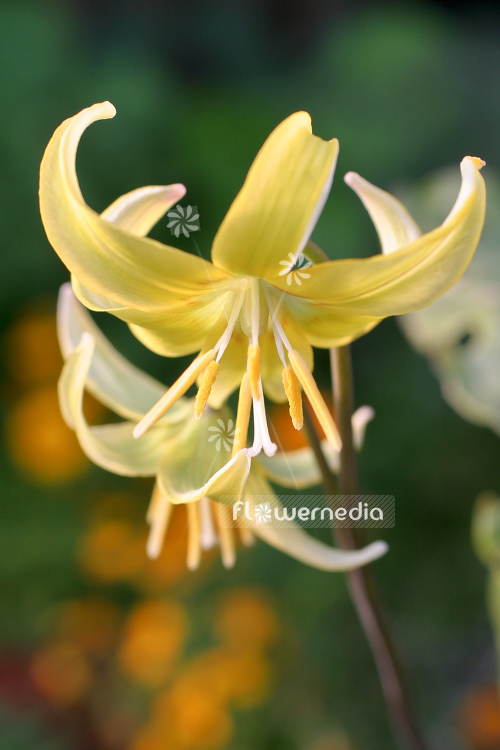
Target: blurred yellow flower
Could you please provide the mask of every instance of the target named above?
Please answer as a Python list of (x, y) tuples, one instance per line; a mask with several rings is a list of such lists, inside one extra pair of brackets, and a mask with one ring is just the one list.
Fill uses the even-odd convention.
[(178, 602), (167, 599), (140, 602), (134, 607), (128, 616), (117, 654), (119, 662), (125, 672), (136, 681), (150, 687), (157, 687), (169, 677), (183, 648), (187, 632), (187, 615), (184, 609)]
[(176, 690), (187, 693), (189, 690), (208, 691), (223, 703), (248, 708), (261, 704), (268, 696), (270, 684), (271, 669), (269, 661), (263, 652), (253, 644), (241, 644), (239, 648), (220, 647), (201, 653), (188, 664), (179, 675), (175, 683)]
[[(56, 384), (42, 386), (24, 395), (15, 403), (7, 417), (6, 429), (8, 450), (13, 462), (33, 481), (43, 484), (57, 484), (80, 476), (89, 468), (89, 463), (74, 434), (64, 422), (60, 412)], [(94, 418), (100, 410), (94, 410)]]
[(215, 623), (215, 631), (224, 643), (235, 648), (249, 649), (264, 648), (270, 644), (276, 639), (280, 628), (277, 613), (270, 603), (268, 595), (262, 591), (246, 588), (232, 589), (225, 592), (218, 606)]
[[(89, 108), (62, 123), (52, 137), (41, 164), (40, 203), (43, 223), (51, 244), (72, 273), (74, 293), (91, 309), (109, 312), (127, 322), (135, 335), (153, 351), (171, 357), (202, 351), (185, 372), (140, 421), (133, 434), (141, 437), (198, 379), (199, 389), (193, 408), (198, 419), (208, 404), (217, 409), (241, 383), (240, 399), (247, 400), (250, 387), (254, 418), (254, 438), (251, 453), (273, 455), (277, 449), (269, 434), (263, 392), (276, 402), (288, 401), (294, 427), (302, 428), (301, 387), (305, 392), (330, 443), (338, 450), (340, 441), (337, 429), (312, 376), (312, 346), (327, 348), (344, 345), (370, 330), (385, 317), (407, 313), (430, 304), (457, 280), (470, 262), (482, 229), (485, 207), (485, 187), (479, 171), (484, 162), (471, 156), (462, 160), (462, 187), (453, 209), (440, 227), (422, 236), (413, 219), (396, 199), (351, 172), (345, 181), (358, 193), (375, 224), (381, 240), (383, 253), (372, 258), (329, 261), (308, 241), (330, 191), (338, 153), (338, 143), (313, 136), (309, 114), (301, 111), (290, 116), (273, 131), (256, 157), (243, 186), (219, 228), (212, 247), (212, 263), (145, 237), (157, 220), (186, 192), (182, 185), (144, 187), (121, 197), (99, 216), (83, 200), (75, 170), (76, 151), (83, 131), (93, 122), (115, 116), (115, 109), (108, 101)], [(311, 262), (305, 274), (294, 269), (294, 263), (302, 269), (304, 256)], [(246, 446), (246, 433), (240, 437)]]
[(231, 738), (233, 730), (232, 718), (225, 703), (209, 685), (200, 685), (181, 680), (163, 693), (159, 694), (154, 702), (153, 713), (153, 726), (169, 741), (183, 750), (222, 750)]
[(78, 549), (78, 558), (81, 566), (87, 575), (101, 582), (110, 583), (128, 580), (136, 577), (144, 566), (144, 540), (130, 523), (120, 520), (109, 520), (95, 525), (89, 529), (79, 542)]
[(62, 365), (62, 359), (57, 338), (56, 321), (54, 312), (47, 310), (47, 305), (41, 303), (26, 311), (13, 324), (9, 330), (6, 339), (6, 363), (11, 379), (21, 386), (25, 387), (48, 382), (56, 382)]

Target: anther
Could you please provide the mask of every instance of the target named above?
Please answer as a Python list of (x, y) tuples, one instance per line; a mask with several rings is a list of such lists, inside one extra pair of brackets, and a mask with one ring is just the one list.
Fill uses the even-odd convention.
[(285, 392), (288, 399), (290, 415), (292, 420), (293, 426), (298, 430), (302, 429), (303, 425), (303, 410), (302, 397), (300, 389), (300, 385), (294, 370), (290, 367), (286, 367), (282, 373), (282, 379)]
[(204, 411), (213, 386), (220, 366), (216, 361), (211, 361), (203, 374), (199, 389), (195, 398), (194, 411), (194, 415), (196, 419), (200, 419)]
[(332, 416), (319, 390), (310, 370), (301, 355), (295, 350), (290, 350), (288, 353), (290, 363), (302, 387), (308, 398), (328, 441), (331, 443), (336, 450), (340, 450), (342, 443), (339, 433)]

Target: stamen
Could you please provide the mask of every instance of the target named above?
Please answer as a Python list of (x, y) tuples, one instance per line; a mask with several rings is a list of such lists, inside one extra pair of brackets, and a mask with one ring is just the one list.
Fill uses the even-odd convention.
[(339, 433), (332, 416), (322, 396), (310, 371), (301, 355), (295, 350), (290, 350), (288, 354), (291, 365), (300, 383), (308, 398), (322, 428), (326, 437), (336, 450), (340, 450), (342, 445)]
[(248, 373), (244, 372), (240, 387), (234, 437), (232, 452), (233, 457), (240, 450), (246, 448), (252, 401), (252, 396)]
[(255, 542), (254, 536), (252, 532), (249, 528), (245, 527), (239, 527), (239, 532), (241, 540), (244, 546), (248, 547), (252, 546)]
[(211, 361), (203, 374), (199, 389), (195, 398), (194, 411), (194, 415), (196, 419), (200, 419), (204, 411), (214, 383), (219, 369), (219, 364), (215, 361)]
[(253, 343), (248, 346), (247, 368), (252, 395), (255, 399), (262, 398), (262, 390), (260, 382), (260, 349), (258, 343)]
[(218, 513), (219, 522), (218, 526), (219, 530), (222, 563), (227, 570), (233, 568), (236, 560), (235, 544), (233, 528), (231, 526), (231, 515), (232, 509), (228, 506), (224, 506), (218, 503), (213, 503), (214, 513)]
[(299, 382), (295, 373), (291, 367), (286, 367), (282, 373), (283, 386), (289, 403), (289, 410), (293, 425), (298, 430), (302, 429), (303, 425), (303, 408), (302, 399)]
[(201, 557), (200, 532), (200, 518), (199, 511), (197, 507), (197, 503), (193, 502), (187, 504), (188, 528), (188, 539), (187, 562), (187, 566), (189, 570), (193, 571), (197, 569), (199, 565)]
[(224, 352), (228, 345), (245, 298), (246, 289), (243, 289), (238, 296), (228, 321), (227, 327), (214, 348), (217, 353), (216, 362), (219, 362)]
[(133, 435), (136, 439), (140, 437), (157, 421), (164, 415), (179, 398), (183, 396), (199, 375), (215, 357), (216, 352), (215, 348), (202, 355), (198, 356), (187, 369), (174, 383), (134, 428)]
[(209, 497), (205, 496), (198, 503), (201, 530), (200, 535), (200, 543), (203, 550), (209, 550), (219, 543), (219, 538), (215, 529), (210, 501)]
[[(281, 295), (278, 305), (275, 306), (271, 295), (267, 289), (264, 290), (267, 303), (270, 311), (274, 334), (280, 358), (284, 361), (280, 354), (283, 350), (282, 341), (289, 352), (292, 348), (292, 347), (286, 335), (282, 325), (278, 318), (277, 311), (285, 295)], [(281, 338), (280, 345), (277, 344)]]
[(162, 493), (157, 483), (155, 485), (147, 515), (147, 521), (151, 527), (147, 542), (146, 549), (147, 554), (150, 559), (154, 559), (158, 558), (162, 548), (166, 531), (172, 514), (173, 506), (168, 499)]

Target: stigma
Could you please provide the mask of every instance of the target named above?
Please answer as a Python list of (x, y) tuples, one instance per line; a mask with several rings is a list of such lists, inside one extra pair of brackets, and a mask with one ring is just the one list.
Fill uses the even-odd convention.
[(253, 444), (247, 451), (252, 458), (262, 451), (270, 457), (276, 453), (277, 445), (271, 440), (267, 418), (261, 372), (261, 353), (259, 340), (266, 331), (272, 330), (278, 355), (283, 365), (282, 380), (285, 394), (288, 400), (291, 419), (295, 429), (300, 430), (303, 425), (302, 391), (306, 395), (328, 440), (336, 450), (340, 450), (341, 442), (337, 427), (309, 368), (300, 353), (292, 347), (278, 316), (279, 301), (275, 299), (276, 290), (255, 278), (244, 279), (234, 292), (225, 330), (212, 348), (199, 355), (136, 426), (133, 433), (136, 438), (140, 437), (174, 405), (198, 379), (198, 390), (194, 403), (194, 415), (197, 420), (201, 418), (209, 401), (212, 388), (216, 380), (222, 358), (236, 327), (248, 338), (247, 362), (239, 393), (235, 443), (237, 450), (246, 449), (251, 411), (253, 414)]

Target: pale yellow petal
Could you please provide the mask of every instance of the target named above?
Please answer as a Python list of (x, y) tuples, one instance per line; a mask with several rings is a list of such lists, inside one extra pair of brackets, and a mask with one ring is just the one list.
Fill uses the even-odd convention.
[[(165, 213), (170, 208), (185, 195), (186, 189), (181, 183), (168, 186), (148, 186), (134, 190), (120, 197), (101, 213), (101, 219), (111, 222), (125, 230), (141, 237), (146, 235)], [(73, 274), (72, 281), (74, 291), (78, 299), (91, 310), (101, 311), (116, 312), (124, 306), (113, 300), (94, 293), (85, 287)]]
[(192, 455), (184, 455), (180, 460), (173, 450), (163, 458), (159, 471), (158, 480), (162, 491), (169, 500), (174, 504), (193, 503), (206, 496), (216, 500), (222, 495), (229, 495), (240, 496), (250, 470), (250, 458), (246, 450), (241, 450), (219, 469), (211, 473), (210, 467), (198, 484), (194, 475), (200, 476), (199, 466), (196, 467), (197, 471), (193, 471), (196, 454)]
[(230, 273), (270, 278), (278, 277), (285, 267), (279, 264), (283, 261), (289, 263), (289, 254), (297, 258), (305, 246), (322, 210), (331, 186), (338, 153), (338, 140), (326, 141), (312, 135), (310, 116), (303, 111), (290, 116), (277, 127), (263, 145), (250, 169), (244, 184), (223, 221), (213, 243), (212, 258), (215, 265)]
[[(59, 295), (57, 313), (58, 336), (63, 356), (66, 360), (79, 345), (84, 333), (90, 333), (95, 343), (95, 347), (86, 379), (85, 388), (109, 408), (126, 419), (138, 420), (158, 401), (166, 390), (166, 386), (135, 367), (114, 348), (95, 324), (90, 315), (75, 297), (69, 283), (62, 286)], [(181, 416), (180, 405), (177, 410)], [(169, 418), (174, 419), (172, 411)]]
[(186, 188), (181, 183), (167, 186), (148, 186), (136, 189), (120, 197), (101, 213), (101, 218), (116, 225), (133, 234), (141, 237), (146, 236), (153, 227), (166, 212), (186, 194)]
[(345, 182), (355, 191), (362, 201), (372, 220), (378, 233), (384, 255), (394, 251), (409, 244), (421, 235), (420, 229), (407, 210), (395, 197), (370, 183), (355, 173), (351, 172), (345, 175)]
[(84, 390), (94, 351), (94, 341), (90, 333), (84, 333), (80, 345), (75, 348), (66, 361), (58, 385), (58, 389), (61, 411), (66, 422), (76, 433), (82, 449), (93, 462), (113, 473), (131, 476), (152, 476), (156, 473), (162, 457), (170, 442), (174, 442), (178, 428), (167, 423), (158, 424), (142, 441), (134, 440), (132, 433), (135, 424), (128, 422), (92, 427), (87, 424), (82, 407)]
[[(252, 528), (253, 533), (268, 544), (297, 560), (305, 564), (318, 569), (328, 571), (345, 571), (357, 568), (373, 561), (384, 555), (388, 550), (387, 544), (382, 541), (374, 542), (359, 550), (347, 551), (327, 545), (309, 535), (299, 525), (289, 528), (277, 528), (263, 522)], [(264, 500), (274, 507), (279, 504), (279, 500), (264, 479), (253, 471), (248, 480), (244, 498), (253, 506), (253, 496), (259, 504)]]
[(234, 439), (234, 417), (227, 409), (217, 412), (205, 412), (199, 421), (191, 418), (176, 443), (165, 453), (159, 470), (158, 481), (163, 494), (174, 504), (196, 502), (206, 495), (215, 501), (222, 495), (226, 494), (240, 496), (250, 468), (250, 459), (246, 450), (241, 450), (232, 458), (232, 447)]
[(80, 190), (75, 169), (75, 157), (80, 138), (88, 126), (97, 120), (113, 117), (116, 111), (108, 101), (89, 108), (62, 123), (53, 135), (42, 160), (40, 176), (40, 204), (43, 223), (50, 242), (63, 261), (80, 282), (95, 294), (108, 298), (121, 305), (147, 312), (163, 310), (172, 301), (177, 302), (191, 296), (203, 295), (208, 289), (227, 279), (227, 275), (199, 257), (175, 249), (148, 238), (140, 237), (104, 219), (86, 205)]
[(479, 240), (484, 220), (485, 206), (485, 188), (477, 160), (467, 156), (462, 162), (462, 186), (454, 208), (441, 226), (413, 241), (408, 245), (392, 252), (363, 259), (332, 261), (307, 268), (311, 276), (300, 287), (295, 285), (291, 291), (285, 287), (285, 283), (273, 280), (273, 286), (287, 292), (287, 306), (313, 346), (328, 347), (343, 345), (371, 329), (382, 319), (388, 316), (404, 314), (428, 305), (447, 290), (462, 274), (471, 260)]

